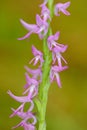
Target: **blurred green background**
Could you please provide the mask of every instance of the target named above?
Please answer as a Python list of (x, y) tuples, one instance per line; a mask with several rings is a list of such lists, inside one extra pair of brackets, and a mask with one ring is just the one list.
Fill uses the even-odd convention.
[[(68, 62), (69, 68), (68, 70), (60, 74), (62, 83), (62, 89), (58, 88), (56, 83), (53, 83), (50, 88), (46, 119), (47, 123), (47, 130), (87, 130), (87, 37), (87, 0), (71, 0), (71, 5), (69, 9), (71, 13), (70, 17), (65, 16), (61, 13), (61, 17), (54, 17), (52, 22), (53, 32), (54, 33), (60, 29), (61, 34), (58, 42), (68, 44), (67, 52), (63, 55)], [(28, 39), (21, 41), (19, 41), (16, 39), (26, 34), (27, 32), (22, 26), (19, 21), (20, 18), (22, 18), (29, 23), (35, 23), (35, 17), (36, 13), (40, 13), (40, 8), (37, 6), (42, 3), (43, 0), (1, 0), (0, 3), (0, 130), (10, 130), (13, 125), (17, 124), (20, 120), (16, 117), (10, 119), (9, 116), (11, 113), (11, 107), (17, 108), (19, 104), (7, 95), (7, 90), (11, 90), (15, 94), (20, 96), (23, 91), (23, 87), (26, 81), (24, 75), (25, 71), (24, 69), (24, 65), (28, 65), (28, 62), (33, 56), (31, 52), (31, 45), (34, 44), (38, 49), (42, 49), (42, 43), (35, 34)], [(66, 2), (66, 0), (54, 0), (54, 3), (61, 2)], [(18, 128), (18, 130), (22, 130), (22, 128)]]

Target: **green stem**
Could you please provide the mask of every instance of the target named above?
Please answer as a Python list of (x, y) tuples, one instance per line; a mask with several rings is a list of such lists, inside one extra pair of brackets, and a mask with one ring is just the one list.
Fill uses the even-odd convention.
[(44, 59), (45, 61), (43, 65), (43, 73), (42, 82), (40, 86), (39, 94), (39, 98), (41, 103), (41, 106), (39, 114), (39, 130), (46, 130), (46, 126), (45, 119), (46, 109), (48, 96), (48, 92), (50, 85), (49, 72), (50, 74), (50, 67), (52, 59), (51, 52), (49, 52), (46, 41), (44, 39), (44, 46), (43, 44), (44, 48)]
[[(49, 76), (51, 67), (52, 59), (52, 54), (49, 50), (47, 44), (47, 37), (52, 34), (51, 27), (49, 27), (49, 29), (48, 33), (45, 37), (43, 41), (43, 46), (44, 58), (44, 62), (42, 70), (43, 75), (42, 78), (42, 82), (40, 86), (39, 93), (39, 97), (41, 105), (39, 111), (39, 126), (38, 130), (46, 130), (46, 126), (45, 117), (47, 104), (48, 96), (48, 92), (50, 85), (50, 78)], [(51, 19), (53, 14), (52, 12), (53, 12), (52, 10), (53, 4), (53, 0), (48, 0), (48, 4), (50, 11), (51, 15)], [(49, 24), (50, 26), (50, 23)]]

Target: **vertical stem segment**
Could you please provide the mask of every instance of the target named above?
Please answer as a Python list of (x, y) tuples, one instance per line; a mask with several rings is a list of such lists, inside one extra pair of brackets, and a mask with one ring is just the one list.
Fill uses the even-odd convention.
[(44, 57), (45, 61), (43, 65), (43, 73), (42, 82), (40, 86), (39, 97), (41, 103), (41, 107), (39, 115), (39, 130), (46, 130), (46, 126), (45, 119), (46, 109), (48, 96), (48, 92), (50, 85), (50, 80), (49, 75), (50, 71), (50, 67), (52, 60), (51, 52), (49, 52), (47, 45), (47, 43), (44, 39), (44, 45), (43, 45), (45, 49), (44, 50)]
[[(48, 48), (47, 43), (47, 37), (52, 34), (51, 27), (49, 27), (49, 30), (47, 36), (46, 35), (43, 41), (43, 45), (44, 57), (44, 62), (42, 70), (43, 71), (42, 74), (43, 74), (42, 78), (42, 82), (40, 86), (39, 93), (39, 97), (41, 104), (40, 110), (39, 113), (39, 126), (38, 130), (46, 130), (46, 124), (45, 119), (46, 109), (48, 97), (48, 92), (50, 85), (50, 77), (49, 76), (51, 67), (52, 59), (52, 55)], [(51, 17), (52, 19), (53, 12), (52, 14), (53, 11), (53, 7), (52, 9), (53, 5), (53, 0), (48, 0), (48, 4), (50, 11)]]

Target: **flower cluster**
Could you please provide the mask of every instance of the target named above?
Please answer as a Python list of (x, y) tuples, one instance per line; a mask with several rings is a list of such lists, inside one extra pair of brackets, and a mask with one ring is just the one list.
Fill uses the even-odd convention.
[[(12, 128), (16, 128), (20, 126), (21, 126), (25, 129), (23, 130), (35, 130), (35, 125), (37, 121), (35, 114), (34, 112), (33, 114), (34, 103), (33, 99), (38, 95), (39, 90), (39, 86), (42, 81), (42, 75), (43, 75), (42, 71), (42, 67), (45, 61), (43, 57), (43, 53), (41, 51), (37, 50), (35, 46), (33, 44), (32, 46), (32, 52), (34, 56), (34, 58), (28, 63), (32, 64), (31, 63), (35, 66), (39, 61), (40, 64), (37, 69), (30, 69), (29, 67), (25, 66), (26, 71), (25, 75), (26, 79), (26, 83), (24, 87), (25, 89), (24, 93), (23, 91), (23, 96), (16, 96), (10, 91), (8, 91), (8, 93), (12, 98), (21, 103), (21, 105), (16, 109), (14, 109), (12, 108), (13, 113), (9, 116), (12, 117), (16, 115), (22, 119), (22, 120), (19, 124)], [(47, 39), (47, 45), (50, 52), (52, 52), (52, 63), (49, 74), (50, 80), (51, 83), (54, 80), (56, 80), (59, 87), (61, 87), (61, 83), (59, 73), (64, 70), (68, 68), (67, 65), (63, 66), (62, 64), (62, 60), (65, 64), (67, 64), (66, 60), (62, 57), (62, 53), (66, 51), (67, 47), (67, 45), (57, 43), (58, 38), (59, 40), (60, 33), (59, 31), (52, 35), (48, 36)], [(24, 21), (25, 20), (20, 19), (21, 24), (25, 27), (24, 28), (28, 30), (28, 33), (24, 36), (22, 38), (18, 38), (18, 40), (22, 40), (30, 37), (31, 33), (32, 35), (33, 33), (38, 35), (40, 39), (45, 39), (43, 38), (47, 35), (49, 28), (49, 21), (51, 21), (50, 11), (47, 6), (48, 0), (44, 0), (43, 4), (40, 5), (41, 10), (41, 14), (39, 16), (37, 13), (36, 18), (36, 24), (29, 24)], [(66, 10), (70, 4), (70, 2), (65, 2), (67, 3), (59, 3), (55, 5), (54, 9), (54, 13), (56, 16), (60, 16), (60, 12), (61, 12), (66, 15), (70, 15), (70, 13)], [(31, 104), (29, 108), (26, 113), (24, 110), (26, 102), (27, 103)], [(33, 119), (32, 121), (30, 120)]]
[[(48, 42), (48, 47), (50, 50), (51, 52), (52, 50), (52, 57), (53, 61), (50, 73), (50, 78), (52, 83), (53, 80), (56, 80), (59, 87), (61, 87), (60, 77), (59, 76), (59, 72), (63, 71), (63, 70), (67, 69), (67, 66), (62, 66), (62, 59), (66, 65), (67, 64), (66, 60), (62, 57), (61, 53), (65, 52), (67, 48), (67, 45), (60, 44), (55, 41), (58, 40), (59, 36), (60, 33), (58, 31), (56, 34), (49, 36), (47, 40)], [(57, 60), (57, 65), (55, 65), (55, 64)]]
[[(35, 57), (28, 63), (32, 63), (33, 61), (33, 65), (36, 65), (39, 60), (40, 62), (40, 66), (36, 69), (35, 70), (28, 68), (30, 67), (25, 66), (26, 71), (25, 75), (26, 79), (26, 83), (24, 87), (25, 91), (23, 92), (23, 96), (19, 97), (20, 96), (16, 96), (10, 91), (8, 91), (8, 93), (12, 98), (21, 103), (21, 104), (16, 110), (12, 108), (13, 113), (9, 116), (12, 117), (16, 115), (22, 119), (22, 120), (19, 124), (12, 128), (16, 128), (20, 126), (24, 127), (24, 130), (35, 130), (35, 125), (37, 121), (35, 114), (32, 112), (34, 108), (34, 105), (33, 98), (37, 96), (38, 92), (38, 88), (40, 83), (41, 83), (42, 79), (42, 70), (41, 72), (42, 63), (44, 62), (43, 58), (43, 54), (33, 46), (32, 47), (32, 52)], [(29, 109), (28, 109), (26, 113), (24, 110), (26, 102), (27, 103), (31, 104), (30, 105)], [(31, 119), (33, 119), (32, 123), (31, 120)]]

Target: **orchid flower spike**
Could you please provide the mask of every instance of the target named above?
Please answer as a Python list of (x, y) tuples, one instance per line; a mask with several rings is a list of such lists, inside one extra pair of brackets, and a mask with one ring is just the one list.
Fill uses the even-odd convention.
[(59, 12), (61, 12), (66, 15), (67, 15), (67, 16), (71, 14), (66, 10), (70, 5), (70, 2), (65, 2), (67, 3), (59, 3), (55, 5), (55, 7), (54, 12), (56, 16), (60, 16)]
[[(24, 129), (25, 130), (36, 130), (36, 128), (39, 130), (46, 130), (45, 116), (47, 103), (48, 96), (48, 92), (51, 82), (54, 82), (52, 81), (56, 80), (58, 86), (61, 88), (60, 73), (60, 72), (65, 70), (69, 67), (66, 65), (62, 65), (62, 62), (64, 62), (64, 64), (67, 64), (66, 60), (63, 58), (62, 53), (64, 53), (66, 50), (68, 46), (63, 44), (58, 43), (57, 40), (59, 39), (60, 33), (58, 30), (55, 34), (52, 33), (51, 22), (51, 21), (53, 17), (53, 11), (56, 16), (60, 16), (60, 12), (68, 16), (70, 14), (67, 10), (70, 4), (70, 2), (63, 3), (59, 3), (54, 6), (53, 3), (55, 1), (51, 0), (43, 0), (43, 3), (40, 5), (41, 9), (41, 13), (40, 15), (36, 14), (36, 23), (34, 24), (30, 24), (26, 22), (22, 19), (20, 19), (20, 21), (23, 27), (28, 31), (26, 35), (20, 38), (17, 39), (19, 40), (23, 40), (30, 37), (33, 33), (34, 34), (38, 35), (39, 39), (42, 40), (43, 44), (43, 53), (39, 50), (33, 45), (32, 46), (32, 52), (34, 56), (34, 58), (28, 63), (30, 64), (32, 63), (35, 68), (39, 61), (39, 65), (37, 69), (32, 69), (26, 66), (25, 67), (26, 71), (25, 73), (26, 83), (24, 87), (24, 92), (23, 90), (22, 96), (17, 96), (13, 94), (10, 90), (7, 92), (13, 99), (20, 103), (19, 107), (15, 109), (11, 107), (12, 113), (10, 116), (10, 117), (17, 116), (22, 119), (21, 120), (17, 125), (12, 128), (14, 129), (19, 127), (23, 127)], [(26, 105), (29, 104), (29, 105), (26, 111)], [(38, 122), (37, 126), (36, 125), (37, 121), (38, 118)], [(34, 110), (34, 104), (36, 108)], [(35, 114), (36, 112), (37, 114), (37, 115)]]

